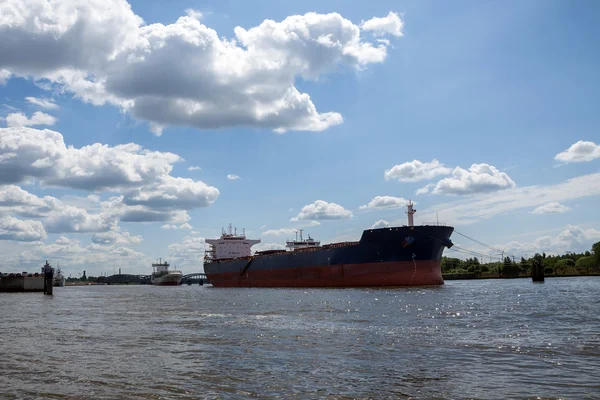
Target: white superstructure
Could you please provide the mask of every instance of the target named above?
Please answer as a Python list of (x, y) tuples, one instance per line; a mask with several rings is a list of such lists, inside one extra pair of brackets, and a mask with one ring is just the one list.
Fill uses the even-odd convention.
[(302, 234), (303, 230), (301, 229), (299, 230), (300, 236), (298, 240), (298, 232), (296, 232), (296, 239), (292, 241), (286, 241), (286, 247), (293, 251), (299, 249), (314, 247), (320, 247), (320, 242), (312, 238), (309, 234), (307, 239), (303, 239)]
[(409, 227), (413, 227), (414, 225), (414, 219), (413, 215), (415, 214), (417, 210), (413, 209), (413, 205), (412, 201), (409, 200), (409, 202), (407, 205), (407, 209), (408, 209), (406, 213), (408, 214), (408, 225)]
[(205, 261), (209, 262), (213, 260), (224, 259), (230, 259), (251, 256), (251, 248), (252, 246), (261, 242), (259, 239), (255, 240), (247, 239), (245, 235), (245, 229), (241, 235), (237, 235), (237, 228), (232, 228), (230, 223), (228, 232), (222, 231), (221, 237), (217, 239), (207, 239), (204, 241), (210, 245), (210, 249), (206, 250), (205, 255)]
[(151, 278), (151, 284), (156, 285), (164, 286), (165, 285), (179, 285), (183, 277), (183, 273), (179, 270), (175, 270), (169, 269), (170, 264), (165, 261), (163, 262), (160, 258), (158, 263), (152, 263), (153, 271)]

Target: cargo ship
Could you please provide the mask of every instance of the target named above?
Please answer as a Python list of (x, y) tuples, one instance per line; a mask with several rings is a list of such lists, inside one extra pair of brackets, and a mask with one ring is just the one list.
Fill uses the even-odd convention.
[(150, 278), (150, 282), (152, 285), (167, 286), (175, 286), (180, 284), (183, 277), (182, 272), (178, 270), (174, 270), (169, 268), (170, 264), (165, 261), (163, 262), (160, 258), (158, 263), (152, 263), (153, 272)]
[(261, 241), (247, 239), (244, 232), (241, 236), (229, 228), (229, 232), (222, 231), (221, 238), (205, 240), (210, 246), (205, 255), (204, 272), (214, 287), (358, 287), (444, 285), (441, 269), (441, 259), (444, 249), (452, 247), (451, 235), (455, 228), (438, 224), (414, 226), (414, 206), (410, 202), (407, 206), (408, 225), (364, 230), (359, 242), (343, 242), (323, 245), (313, 238), (303, 239), (300, 231), (300, 238), (286, 243), (288, 250), (274, 250), (260, 251), (251, 256), (251, 247)]

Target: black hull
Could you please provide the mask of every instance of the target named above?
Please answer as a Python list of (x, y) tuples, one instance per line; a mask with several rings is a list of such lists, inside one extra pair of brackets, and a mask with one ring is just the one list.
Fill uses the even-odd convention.
[(443, 226), (416, 226), (387, 228), (364, 230), (359, 243), (349, 245), (332, 245), (321, 248), (219, 261), (204, 264), (205, 273), (213, 286), (270, 287), (313, 287), (328, 286), (335, 287), (376, 286), (435, 285), (444, 284), (441, 276), (440, 261), (444, 248), (452, 246), (450, 238), (454, 228)]

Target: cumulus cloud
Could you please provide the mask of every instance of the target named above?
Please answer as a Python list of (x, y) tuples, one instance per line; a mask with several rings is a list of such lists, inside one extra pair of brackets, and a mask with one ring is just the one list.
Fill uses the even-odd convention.
[(54, 125), (57, 120), (55, 117), (39, 111), (33, 113), (32, 118), (28, 118), (24, 113), (12, 113), (7, 115), (5, 119), (8, 127), (21, 127), (25, 126), (48, 125)]
[(237, 180), (241, 179), (240, 176), (233, 174), (228, 174), (227, 177), (228, 180)]
[(169, 256), (173, 261), (182, 266), (188, 265), (195, 267), (201, 267), (204, 262), (204, 253), (208, 246), (205, 242), (205, 238), (201, 237), (193, 237), (189, 236), (184, 238), (181, 242), (171, 244), (168, 246), (169, 252)]
[(592, 228), (586, 229), (578, 226), (566, 225), (557, 236), (542, 236), (530, 242), (516, 241), (512, 241), (501, 247), (505, 247), (505, 254), (512, 254), (516, 257), (520, 257), (526, 255), (531, 256), (536, 253), (559, 254), (563, 254), (567, 251), (583, 252), (591, 249), (591, 245), (600, 239), (600, 231)]
[(115, 196), (100, 204), (103, 211), (118, 218), (121, 222), (144, 222), (148, 223), (155, 222), (164, 222), (174, 224), (180, 224), (188, 222), (191, 219), (186, 210), (173, 209), (162, 207), (158, 209), (154, 209), (147, 205), (136, 205), (132, 206), (125, 203), (123, 196)]
[(339, 219), (348, 219), (353, 217), (352, 212), (335, 203), (329, 203), (322, 200), (318, 200), (311, 204), (307, 205), (303, 207), (298, 215), (289, 221), (308, 220), (316, 220)]
[(40, 198), (30, 193), (15, 185), (5, 185), (0, 187), (0, 212), (11, 213), (30, 218), (37, 218), (41, 220), (46, 231), (52, 233), (81, 233), (104, 232), (109, 230), (117, 223), (117, 219), (112, 215), (106, 213), (92, 214), (85, 209), (67, 204), (51, 196), (47, 196)]
[(430, 179), (440, 175), (446, 175), (452, 172), (452, 169), (446, 167), (436, 159), (435, 159), (430, 162), (423, 162), (416, 160), (393, 166), (393, 167), (385, 171), (384, 176), (386, 180), (397, 180), (403, 182), (413, 182)]
[[(130, 213), (130, 220), (150, 220), (168, 221), (174, 218), (164, 216), (167, 211), (177, 212), (211, 205), (219, 195), (219, 190), (200, 181), (172, 176), (173, 164), (182, 160), (177, 154), (147, 150), (134, 143), (113, 146), (103, 145), (98, 143), (80, 148), (67, 147), (60, 133), (49, 130), (40, 130), (23, 127), (15, 128), (0, 128), (0, 184), (14, 184), (33, 179), (47, 185), (94, 191), (120, 191), (124, 194), (117, 200), (112, 200), (114, 208), (119, 208), (122, 214)], [(145, 219), (141, 215), (145, 213), (149, 217)]]
[(0, 216), (0, 240), (7, 240), (29, 242), (44, 240), (47, 238), (47, 234), (41, 222), (30, 220), (22, 220), (9, 216)]
[(384, 220), (378, 220), (372, 225), (370, 229), (374, 229), (383, 228), (390, 226), (390, 224), (388, 221)]
[(190, 209), (209, 206), (216, 200), (219, 194), (218, 189), (207, 185), (203, 182), (194, 180), (187, 178), (177, 178), (170, 176), (164, 176), (155, 182), (129, 192), (124, 198), (124, 203), (128, 205), (143, 205), (155, 209)]
[(360, 206), (359, 209), (395, 209), (404, 207), (409, 201), (401, 197), (385, 196), (375, 196), (369, 203), (365, 205)]
[(197, 10), (195, 10), (190, 8), (185, 10), (187, 16), (197, 20), (201, 20), (203, 17), (203, 13)]
[(515, 183), (507, 174), (488, 164), (472, 164), (468, 171), (457, 166), (452, 173), (452, 177), (445, 178), (438, 182), (431, 193), (438, 194), (463, 195), (490, 192), (516, 187)]
[(11, 72), (5, 69), (0, 69), (0, 85), (5, 85), (7, 80), (12, 76)]
[(379, 36), (387, 35), (387, 34), (399, 37), (403, 35), (402, 31), (404, 24), (400, 17), (397, 13), (390, 11), (386, 17), (375, 17), (367, 21), (362, 22), (360, 28), (365, 31), (370, 31)]
[(581, 140), (570, 146), (567, 150), (559, 153), (555, 156), (555, 160), (561, 161), (566, 163), (577, 162), (584, 162), (591, 161), (595, 159), (600, 158), (600, 145), (593, 142)]
[(567, 206), (561, 204), (557, 202), (550, 202), (550, 203), (540, 206), (539, 206), (532, 211), (533, 214), (550, 214), (563, 213), (571, 210), (571, 208)]
[(55, 104), (53, 99), (48, 99), (32, 97), (26, 97), (25, 99), (31, 104), (32, 104), (45, 109), (59, 109), (59, 105)]
[(92, 243), (103, 245), (109, 245), (122, 244), (126, 245), (131, 244), (138, 244), (142, 242), (142, 237), (138, 235), (132, 235), (128, 232), (122, 232), (118, 230), (112, 230), (107, 232), (93, 234), (91, 238)]
[(187, 169), (190, 171), (197, 171), (202, 169), (201, 167), (197, 166), (191, 166)]
[(25, 7), (20, 0), (7, 0), (0, 5), (0, 67), (4, 81), (9, 78), (8, 71), (17, 76), (29, 76), (47, 83), (48, 87), (71, 93), (84, 101), (99, 105), (111, 103), (130, 113), (136, 119), (149, 121), (155, 133), (160, 134), (165, 126), (182, 125), (205, 129), (250, 126), (284, 132), (288, 130), (304, 130), (319, 131), (341, 123), (344, 119), (336, 111), (318, 112), (308, 93), (300, 93), (295, 86), (296, 78), (317, 79), (324, 74), (346, 67), (361, 69), (386, 60), (389, 41), (372, 42), (361, 36), (361, 29), (379, 35), (401, 36), (402, 22), (396, 13), (364, 22), (360, 27), (336, 13), (324, 14), (311, 13), (290, 16), (279, 22), (266, 20), (257, 26), (247, 29), (238, 26), (234, 30), (234, 37), (230, 39), (201, 23), (199, 12), (191, 10), (172, 24), (144, 24), (125, 0), (59, 0), (48, 3), (44, 0), (27, 0)]

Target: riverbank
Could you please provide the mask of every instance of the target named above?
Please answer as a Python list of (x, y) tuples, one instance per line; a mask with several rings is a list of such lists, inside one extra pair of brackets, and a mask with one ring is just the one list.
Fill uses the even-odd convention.
[[(443, 274), (443, 280), (458, 280), (481, 279), (513, 279), (524, 278), (531, 279), (531, 276), (527, 274), (521, 274), (514, 276), (501, 276), (497, 273), (484, 273), (480, 274), (468, 273), (461, 273), (457, 274)], [(573, 277), (596, 276), (600, 276), (600, 272), (593, 272), (588, 274), (579, 274), (575, 273), (565, 274), (545, 274), (545, 278), (560, 278)]]

